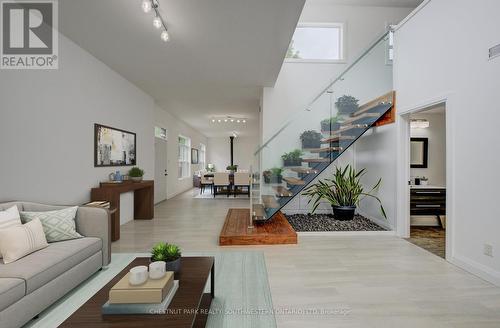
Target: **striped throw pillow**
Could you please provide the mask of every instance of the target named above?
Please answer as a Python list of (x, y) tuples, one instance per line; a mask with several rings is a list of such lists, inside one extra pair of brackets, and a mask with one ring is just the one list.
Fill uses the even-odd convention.
[(0, 249), (3, 255), (3, 262), (6, 264), (11, 263), (29, 254), (48, 246), (48, 244), (43, 229), (42, 225), (39, 219), (35, 219), (23, 225), (10, 227), (11, 228), (0, 230)]
[[(18, 209), (16, 205), (13, 206), (4, 211), (0, 211), (0, 230), (2, 229), (6, 229), (11, 227), (23, 225), (22, 224), (20, 219), (20, 215)], [(3, 257), (1, 251), (0, 252), (0, 258), (2, 258)]]

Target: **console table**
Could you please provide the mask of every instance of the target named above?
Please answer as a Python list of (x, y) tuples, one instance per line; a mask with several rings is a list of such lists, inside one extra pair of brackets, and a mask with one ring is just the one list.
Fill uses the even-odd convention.
[(117, 183), (101, 182), (99, 188), (91, 188), (91, 201), (105, 200), (110, 202), (112, 208), (116, 208), (115, 212), (111, 214), (111, 240), (116, 242), (120, 237), (120, 194), (132, 191), (134, 192), (134, 219), (139, 220), (146, 220), (153, 219), (154, 215), (154, 180), (146, 180), (139, 182), (125, 181), (121, 183)]

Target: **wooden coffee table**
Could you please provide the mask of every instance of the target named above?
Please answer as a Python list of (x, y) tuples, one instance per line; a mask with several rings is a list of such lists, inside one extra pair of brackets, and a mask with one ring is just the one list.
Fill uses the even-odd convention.
[[(109, 299), (109, 291), (132, 267), (140, 265), (149, 265), (150, 258), (136, 258), (123, 270), (67, 319), (60, 327), (83, 327), (87, 328), (98, 327), (146, 327), (150, 328), (159, 327), (205, 327), (209, 309), (214, 295), (214, 257), (181, 257), (181, 271), (175, 275), (175, 279), (179, 281), (179, 287), (169, 306), (166, 314), (154, 315), (101, 315), (101, 307)], [(211, 280), (211, 293), (203, 293), (210, 274)]]

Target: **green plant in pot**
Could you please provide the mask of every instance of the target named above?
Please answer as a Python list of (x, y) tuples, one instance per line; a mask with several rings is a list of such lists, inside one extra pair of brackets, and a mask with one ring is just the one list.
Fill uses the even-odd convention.
[(238, 165), (230, 165), (226, 167), (226, 170), (231, 171), (229, 172), (233, 173), (237, 171)]
[(301, 166), (302, 162), (302, 158), (301, 157), (303, 154), (302, 150), (298, 149), (293, 150), (293, 151), (286, 153), (281, 156), (285, 167), (294, 166)]
[(159, 242), (152, 248), (151, 255), (151, 261), (154, 262), (158, 261), (162, 261), (166, 262), (166, 270), (169, 271), (177, 272), (180, 270), (181, 252), (180, 248), (176, 245), (163, 242)]
[(145, 172), (144, 171), (138, 167), (134, 167), (129, 170), (128, 175), (131, 180), (135, 182), (138, 182), (142, 181)]
[(264, 180), (265, 183), (282, 183), (282, 174), (283, 170), (282, 168), (274, 167), (269, 170), (267, 170), (263, 172)]
[(321, 130), (324, 131), (335, 131), (339, 129), (342, 123), (342, 116), (338, 115), (337, 116), (333, 116), (329, 118), (325, 119), (321, 121)]
[(361, 178), (366, 172), (365, 168), (357, 172), (351, 165), (347, 165), (344, 169), (336, 167), (335, 172), (332, 178), (319, 181), (307, 188), (303, 194), (310, 197), (308, 203), (313, 203), (312, 214), (316, 211), (321, 201), (326, 200), (331, 204), (333, 210), (334, 218), (338, 220), (351, 220), (354, 218), (355, 210), (361, 200), (366, 197), (370, 197), (378, 201), (383, 217), (387, 219), (385, 211), (380, 199), (372, 193), (378, 190), (381, 184), (381, 179), (367, 192), (364, 191), (364, 187), (360, 181)]
[(312, 148), (319, 148), (321, 145), (322, 134), (316, 131), (312, 130), (308, 130), (303, 132), (300, 136), (300, 138), (302, 142), (302, 147), (303, 149)]
[(336, 108), (338, 109), (338, 113), (342, 115), (346, 115), (350, 114), (354, 112), (359, 108), (358, 104), (359, 100), (352, 96), (348, 95), (344, 95), (340, 97), (339, 97), (335, 103)]

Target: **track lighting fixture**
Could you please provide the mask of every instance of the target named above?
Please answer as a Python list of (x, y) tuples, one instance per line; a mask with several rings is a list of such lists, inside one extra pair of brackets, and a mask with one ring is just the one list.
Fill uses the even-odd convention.
[(159, 4), (158, 0), (142, 0), (141, 5), (141, 7), (144, 13), (148, 13), (152, 11), (153, 10), (155, 15), (153, 19), (153, 26), (157, 29), (161, 29), (160, 37), (162, 41), (167, 42), (170, 38), (165, 21), (162, 17), (159, 10)]

